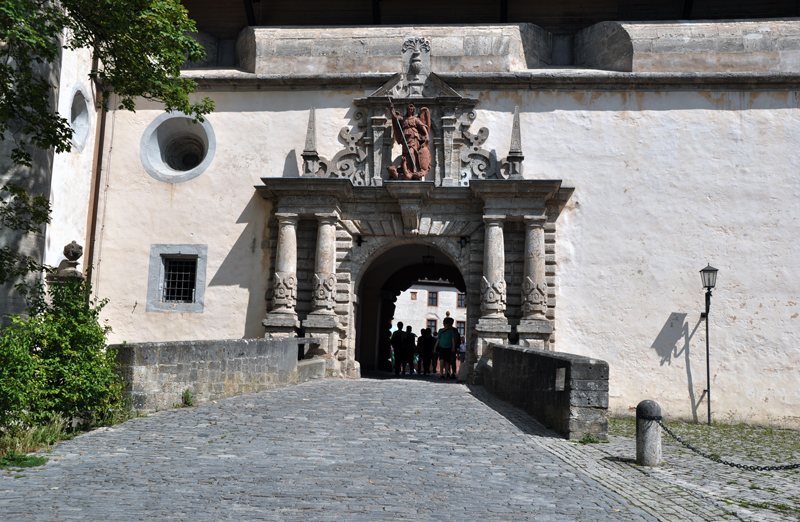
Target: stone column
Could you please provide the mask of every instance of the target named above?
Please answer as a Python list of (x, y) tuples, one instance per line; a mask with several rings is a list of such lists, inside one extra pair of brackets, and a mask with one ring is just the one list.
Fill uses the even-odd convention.
[(545, 240), (544, 227), (546, 220), (546, 216), (524, 216), (526, 228), (525, 235), (524, 277), (522, 287), (522, 310), (523, 316), (517, 328), (520, 344), (542, 349), (547, 349), (549, 345), (549, 337), (553, 330), (551, 324), (546, 318), (547, 302), (547, 289), (545, 267)]
[(475, 362), (470, 361), (470, 382), (474, 384), (483, 384), (483, 372), (491, 355), (491, 351), (487, 349), (491, 343), (507, 344), (510, 327), (504, 313), (506, 309), (506, 284), (504, 276), (505, 266), (503, 227), (505, 216), (493, 215), (488, 215), (484, 217), (485, 228), (483, 274), (481, 282), (481, 316), (475, 328), (477, 339), (475, 349)]
[(276, 267), (273, 279), (273, 308), (263, 322), (269, 337), (295, 337), (295, 329), (299, 326), (295, 309), (297, 294), (297, 245), (296, 232), (298, 220), (297, 214), (287, 213), (275, 213), (279, 223), (279, 232), (276, 259)]
[(482, 318), (503, 318), (506, 307), (506, 283), (504, 277), (505, 262), (504, 251), (503, 222), (506, 216), (484, 216), (485, 231), (483, 267), (483, 277), (481, 283), (481, 306)]
[(312, 314), (333, 315), (334, 311), (336, 288), (335, 260), (336, 252), (336, 223), (338, 218), (337, 214), (318, 214), (318, 228), (315, 265), (313, 305)]
[(336, 225), (338, 218), (337, 213), (322, 213), (316, 215), (318, 222), (318, 229), (315, 262), (314, 289), (312, 311), (303, 322), (306, 337), (313, 338), (317, 341), (306, 346), (310, 347), (305, 354), (305, 358), (324, 357), (329, 359), (326, 368), (335, 374), (339, 373), (342, 363), (347, 357), (346, 351), (339, 351), (339, 340), (341, 336), (342, 330), (335, 312), (335, 303), (337, 284), (337, 279), (335, 271), (336, 255)]

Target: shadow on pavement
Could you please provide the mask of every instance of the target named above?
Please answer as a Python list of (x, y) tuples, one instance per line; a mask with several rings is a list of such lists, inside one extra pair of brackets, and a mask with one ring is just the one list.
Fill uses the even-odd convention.
[(564, 439), (561, 435), (548, 428), (531, 416), (520, 409), (507, 403), (492, 395), (481, 386), (471, 385), (467, 385), (472, 395), (487, 406), (505, 418), (525, 434), (540, 437)]
[(386, 380), (390, 379), (397, 380), (420, 381), (441, 384), (463, 384), (456, 380), (450, 380), (440, 379), (438, 375), (432, 374), (428, 375), (406, 374), (397, 376), (392, 372), (369, 370), (363, 370), (362, 368), (361, 379)]

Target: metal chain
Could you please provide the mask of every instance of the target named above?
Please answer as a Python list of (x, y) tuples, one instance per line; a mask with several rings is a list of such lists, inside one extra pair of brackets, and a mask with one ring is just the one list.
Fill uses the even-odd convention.
[(683, 440), (669, 429), (662, 421), (662, 416), (655, 416), (639, 415), (638, 419), (656, 421), (669, 435), (686, 448), (708, 459), (728, 466), (751, 471), (770, 471), (785, 470), (800, 469), (800, 463), (796, 464), (777, 466), (754, 466), (741, 464), (730, 462), (704, 452), (694, 447)]

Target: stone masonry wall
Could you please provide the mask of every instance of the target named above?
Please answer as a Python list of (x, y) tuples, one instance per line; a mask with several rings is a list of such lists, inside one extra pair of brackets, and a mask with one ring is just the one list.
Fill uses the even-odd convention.
[(800, 23), (796, 20), (767, 20), (761, 21), (681, 22), (643, 23), (602, 22), (580, 31), (575, 37), (575, 64), (579, 66), (625, 72), (779, 72), (796, 71), (800, 65)]
[(570, 439), (580, 439), (589, 434), (604, 441), (607, 436), (607, 423), (609, 366), (605, 361), (564, 353), (553, 352), (518, 346), (491, 344), (491, 363), (484, 365), (484, 380), (486, 388), (497, 397), (522, 409), (550, 428)]
[(320, 359), (303, 360), (298, 363), (298, 345), (295, 339), (235, 339), (231, 340), (196, 341), (124, 344), (115, 346), (119, 351), (117, 359), (126, 384), (125, 394), (131, 401), (131, 407), (141, 411), (150, 411), (170, 408), (181, 401), (181, 394), (187, 390), (200, 402), (270, 389), (281, 386), (324, 377), (324, 361)]
[(237, 41), (237, 60), (239, 67), (249, 72), (259, 74), (319, 74), (342, 73), (354, 71), (395, 72), (402, 70), (401, 49), (405, 37), (418, 36), (429, 38), (431, 45), (431, 65), (433, 71), (514, 71), (550, 65), (552, 51), (552, 35), (533, 24), (508, 24), (493, 26), (476, 26), (404, 27), (400, 26), (362, 27), (271, 28), (267, 27), (250, 27), (243, 30)]

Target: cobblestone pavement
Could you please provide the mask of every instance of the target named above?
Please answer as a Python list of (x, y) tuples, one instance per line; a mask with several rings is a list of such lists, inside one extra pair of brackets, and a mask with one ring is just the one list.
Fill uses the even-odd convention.
[(579, 445), (556, 437), (525, 414), (488, 395), (481, 387), (412, 379), (319, 381), (201, 405), (193, 408), (163, 411), (60, 443), (45, 467), (3, 474), (0, 484), (0, 519), (5, 520), (388, 520), (506, 520), (568, 521), (737, 520), (737, 516), (704, 495), (637, 470), (631, 464), (613, 456), (614, 451), (628, 452), (623, 445)]
[[(657, 482), (680, 488), (708, 502), (712, 502), (737, 515), (737, 519), (759, 521), (785, 521), (800, 520), (800, 471), (794, 470), (755, 472), (730, 467), (704, 459), (679, 444), (662, 431), (663, 466), (649, 469), (632, 467)], [(748, 465), (778, 465), (798, 462), (796, 452), (766, 435), (762, 440), (754, 441), (736, 437), (735, 430), (715, 430), (726, 433), (725, 440), (716, 440), (710, 446), (695, 442), (700, 449), (717, 453), (725, 460)], [(609, 444), (593, 445), (594, 449), (606, 454), (608, 459), (635, 455), (635, 437), (611, 436)], [(790, 457), (792, 462), (776, 461), (775, 457)], [(800, 436), (800, 432), (784, 432)]]

